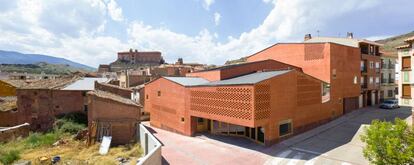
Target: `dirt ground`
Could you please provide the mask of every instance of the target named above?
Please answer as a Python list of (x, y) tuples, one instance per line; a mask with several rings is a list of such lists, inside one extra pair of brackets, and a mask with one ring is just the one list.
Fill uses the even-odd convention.
[(109, 150), (108, 154), (103, 156), (99, 154), (99, 144), (96, 144), (89, 147), (86, 145), (86, 141), (76, 141), (69, 138), (62, 140), (62, 143), (58, 145), (49, 147), (44, 147), (32, 149), (24, 150), (21, 155), (21, 160), (30, 160), (34, 164), (50, 164), (52, 158), (58, 155), (61, 159), (57, 164), (108, 164), (119, 164), (122, 162), (118, 159), (124, 159), (124, 163), (129, 163), (135, 164), (136, 160), (141, 156), (141, 150), (139, 144), (132, 145), (112, 147)]

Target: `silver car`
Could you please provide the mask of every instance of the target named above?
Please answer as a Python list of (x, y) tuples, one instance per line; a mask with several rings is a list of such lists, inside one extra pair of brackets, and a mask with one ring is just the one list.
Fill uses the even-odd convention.
[(398, 100), (387, 100), (385, 101), (384, 102), (380, 104), (380, 108), (387, 109), (393, 109), (401, 107), (398, 105)]

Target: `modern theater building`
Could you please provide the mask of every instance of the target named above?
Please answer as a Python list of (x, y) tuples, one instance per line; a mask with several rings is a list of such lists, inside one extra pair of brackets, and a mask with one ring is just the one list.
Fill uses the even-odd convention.
[(153, 126), (190, 136), (197, 132), (209, 132), (215, 134), (242, 136), (263, 144), (271, 144), (294, 133), (298, 133), (330, 120), (343, 113), (334, 106), (337, 101), (330, 100), (329, 85), (323, 81), (303, 73), (301, 68), (272, 60), (260, 61), (229, 66), (189, 74), (190, 77), (162, 77), (145, 85), (145, 110), (151, 113), (150, 123)]

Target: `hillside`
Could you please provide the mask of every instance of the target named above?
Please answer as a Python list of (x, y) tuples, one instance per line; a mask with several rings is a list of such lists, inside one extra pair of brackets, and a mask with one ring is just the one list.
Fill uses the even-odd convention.
[(3, 72), (15, 73), (14, 72), (20, 73), (24, 73), (39, 74), (43, 72), (47, 74), (67, 75), (74, 72), (79, 71), (84, 72), (88, 72), (87, 70), (80, 68), (76, 68), (71, 66), (67, 64), (50, 64), (42, 62), (38, 63), (32, 64), (0, 64), (0, 71)]
[(384, 44), (384, 45), (381, 50), (381, 51), (385, 52), (390, 55), (394, 55), (397, 56), (397, 51), (395, 48), (395, 47), (406, 44), (404, 42), (404, 41), (406, 38), (414, 36), (414, 31), (409, 33), (408, 33), (392, 37), (381, 40), (375, 41), (379, 43)]
[(77, 68), (90, 71), (94, 71), (96, 69), (89, 66), (77, 63), (63, 58), (59, 58), (46, 55), (36, 54), (25, 54), (17, 52), (0, 50), (0, 64), (34, 64), (38, 63), (43, 62), (50, 64), (64, 65), (68, 65), (74, 68)]

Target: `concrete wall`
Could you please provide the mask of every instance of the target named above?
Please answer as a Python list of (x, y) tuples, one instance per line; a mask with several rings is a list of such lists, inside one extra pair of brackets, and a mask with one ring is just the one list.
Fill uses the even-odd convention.
[(139, 128), (140, 140), (141, 147), (144, 151), (144, 153), (143, 157), (139, 159), (137, 165), (161, 165), (162, 163), (162, 158), (161, 143), (155, 137), (144, 125), (140, 124)]

